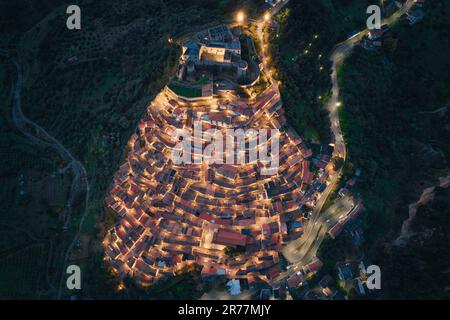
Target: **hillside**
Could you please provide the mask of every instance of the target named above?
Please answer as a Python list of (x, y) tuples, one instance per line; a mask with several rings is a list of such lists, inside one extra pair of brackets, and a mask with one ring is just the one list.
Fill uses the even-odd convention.
[(275, 76), (282, 82), (281, 88), (285, 107), (291, 125), (311, 142), (316, 142), (326, 143), (331, 141), (330, 125), (327, 111), (323, 108), (329, 97), (331, 86), (329, 71), (331, 67), (329, 57), (335, 45), (346, 38), (349, 34), (364, 27), (367, 16), (365, 12), (370, 1), (335, 0), (309, 1), (291, 1), (275, 18), (278, 24), (277, 30), (272, 33), (271, 46)]
[(359, 47), (346, 61), (338, 73), (340, 83), (343, 106), (340, 113), (342, 125), (351, 160), (364, 173), (359, 184), (360, 191), (364, 194), (367, 205), (374, 212), (368, 215), (371, 233), (381, 235), (390, 228), (395, 221), (395, 211), (410, 191), (415, 191), (419, 183), (448, 168), (449, 147), (448, 112), (435, 113), (431, 111), (445, 106), (449, 101), (449, 63), (448, 59), (449, 45), (446, 40), (448, 20), (445, 16), (444, 3), (449, 2), (441, 0), (430, 4), (428, 16), (423, 23), (411, 27), (405, 22), (400, 23), (393, 31), (398, 45), (379, 51), (367, 51)]
[[(450, 67), (448, 57), (449, 50), (448, 33), (450, 1), (440, 0), (427, 3), (427, 15), (424, 21), (411, 27), (404, 19), (394, 27), (391, 41), (386, 42), (382, 50), (372, 51), (357, 48), (339, 70), (338, 75), (343, 105), (340, 111), (341, 123), (348, 149), (350, 160), (362, 173), (356, 189), (362, 196), (368, 209), (365, 220), (367, 239), (366, 248), (371, 258), (382, 267), (392, 271), (400, 262), (394, 262), (396, 255), (393, 250), (392, 260), (384, 259), (384, 242), (390, 242), (399, 231), (401, 224), (408, 214), (408, 206), (426, 186), (433, 185), (437, 178), (447, 173), (450, 156), (450, 138), (448, 105), (450, 101), (449, 83)], [(425, 242), (423, 249), (417, 250), (418, 242), (401, 249), (401, 253), (412, 259), (423, 259), (424, 269), (444, 271), (444, 266), (435, 264), (430, 255), (423, 253), (429, 246)], [(401, 288), (390, 287), (389, 293), (399, 297), (419, 298), (426, 295), (425, 289), (408, 293), (406, 277)], [(427, 219), (426, 228), (447, 228), (449, 223), (440, 226), (439, 220)], [(434, 253), (437, 257), (443, 253), (444, 247), (436, 247)], [(398, 277), (398, 273), (390, 273), (386, 282)], [(433, 211), (435, 207), (427, 208), (432, 216), (442, 214)], [(429, 277), (439, 277), (438, 272)], [(412, 264), (403, 262), (403, 267)]]
[(390, 299), (450, 299), (448, 284), (450, 280), (449, 267), (450, 254), (448, 248), (450, 229), (448, 218), (450, 214), (450, 188), (437, 188), (433, 200), (419, 208), (412, 225), (413, 234), (404, 247), (388, 246), (383, 251), (382, 265), (386, 266), (383, 293), (383, 298)]
[[(1, 49), (8, 49), (12, 56), (21, 66), (23, 71), (22, 108), (26, 117), (37, 123), (69, 150), (85, 167), (90, 185), (89, 202), (86, 218), (81, 225), (81, 235), (69, 257), (69, 261), (79, 263), (87, 271), (82, 296), (114, 296), (114, 290), (109, 290), (116, 284), (104, 275), (98, 276), (102, 261), (97, 247), (104, 231), (103, 200), (113, 175), (127, 151), (126, 144), (148, 104), (166, 83), (175, 70), (180, 48), (174, 44), (169, 43), (168, 39), (202, 27), (231, 19), (237, 10), (243, 8), (250, 13), (264, 1), (210, 1), (202, 0), (188, 1), (80, 1), (82, 29), (70, 31), (66, 27), (66, 3), (59, 1), (44, 1), (38, 6), (33, 1), (21, 0), (14, 2), (3, 2), (0, 6), (1, 23), (0, 40)], [(78, 194), (71, 217), (65, 215), (73, 175), (54, 150), (34, 145), (17, 131), (11, 117), (12, 85), (16, 78), (16, 70), (10, 60), (0, 57), (1, 135), (0, 152), (5, 160), (2, 169), (2, 184), (0, 191), (4, 205), (0, 213), (0, 226), (3, 233), (0, 250), (0, 258), (16, 263), (19, 271), (13, 275), (25, 279), (22, 287), (17, 290), (0, 286), (0, 297), (18, 296), (25, 298), (56, 298), (65, 254), (78, 229), (84, 205), (83, 194)], [(11, 254), (26, 248), (31, 258), (23, 261), (23, 269)], [(38, 272), (28, 276), (28, 266), (37, 255), (46, 263), (39, 264)], [(30, 290), (38, 282), (42, 284), (41, 293)]]

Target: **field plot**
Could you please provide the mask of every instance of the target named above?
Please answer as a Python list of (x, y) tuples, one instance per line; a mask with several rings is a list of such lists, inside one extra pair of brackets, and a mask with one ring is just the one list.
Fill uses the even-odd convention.
[(45, 244), (35, 244), (22, 249), (1, 259), (0, 260), (0, 299), (35, 299), (39, 298), (41, 290), (47, 286), (43, 286), (45, 278), (45, 271), (48, 251)]

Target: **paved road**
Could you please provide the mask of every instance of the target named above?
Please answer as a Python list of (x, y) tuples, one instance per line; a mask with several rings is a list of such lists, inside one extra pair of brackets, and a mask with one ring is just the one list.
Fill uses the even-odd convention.
[(355, 206), (353, 199), (349, 197), (346, 197), (339, 200), (324, 212), (319, 215), (315, 222), (309, 221), (309, 234), (302, 238), (302, 242), (298, 244), (292, 256), (296, 260), (290, 265), (289, 269), (278, 276), (271, 285), (273, 286), (281, 285), (288, 277), (301, 270), (303, 266), (304, 266), (315, 258), (318, 250), (322, 242), (325, 238), (329, 229), (338, 222), (343, 220), (351, 211)]
[[(334, 224), (325, 222), (330, 218), (327, 214), (321, 215), (322, 208), (326, 200), (335, 188), (341, 174), (341, 169), (332, 179), (313, 210), (310, 220), (306, 227), (303, 235), (298, 239), (291, 242), (282, 249), (282, 253), (289, 262), (293, 264), (293, 270), (297, 267), (307, 264), (310, 260), (314, 258), (318, 249), (326, 234), (328, 227)], [(329, 111), (331, 126), (331, 130), (335, 139), (335, 154), (346, 160), (347, 153), (344, 139), (340, 125), (338, 112), (339, 106), (339, 88), (337, 78), (337, 68), (351, 52), (356, 43), (364, 37), (368, 32), (368, 30), (364, 30), (337, 45), (331, 56), (332, 66), (332, 72), (331, 76), (332, 86), (332, 95), (325, 108)], [(413, 1), (409, 0), (402, 8), (386, 19), (383, 23), (389, 25), (394, 23), (407, 11), (412, 7)], [(293, 273), (293, 271), (290, 271), (280, 277), (278, 281)]]
[[(257, 24), (257, 30), (258, 36), (261, 42), (262, 48), (262, 53), (261, 60), (263, 64), (265, 72), (273, 86), (274, 90), (278, 90), (278, 96), (280, 96), (278, 87), (278, 83), (273, 79), (269, 71), (267, 61), (267, 48), (265, 48), (264, 44), (268, 43), (268, 34), (263, 32), (265, 22), (263, 17), (254, 22)], [(212, 291), (203, 295), (201, 299), (204, 300), (227, 300), (231, 299), (238, 300), (249, 300), (253, 297), (251, 296), (257, 292), (253, 290), (247, 290), (236, 296), (232, 296), (227, 293), (222, 291), (218, 292), (216, 291)], [(285, 0), (280, 2), (270, 10), (272, 16), (281, 10), (290, 0)]]
[(270, 9), (269, 10), (272, 16), (275, 15), (281, 10), (288, 4), (289, 0), (281, 0), (278, 4)]
[[(355, 206), (353, 199), (346, 197), (338, 201), (322, 214), (322, 208), (328, 197), (335, 189), (339, 180), (342, 168), (332, 177), (326, 189), (322, 194), (311, 214), (310, 220), (305, 229), (303, 236), (287, 245), (282, 249), (282, 253), (291, 264), (290, 269), (283, 273), (273, 281), (272, 286), (281, 285), (290, 276), (298, 271), (315, 257), (318, 250), (330, 227), (334, 226), (338, 221), (343, 219)], [(351, 52), (355, 44), (367, 34), (369, 30), (364, 30), (337, 45), (331, 56), (332, 66), (332, 72), (331, 76), (332, 86), (332, 95), (325, 108), (329, 111), (331, 124), (331, 128), (335, 141), (335, 154), (346, 160), (347, 152), (344, 139), (340, 125), (338, 113), (339, 105), (339, 90), (337, 78), (337, 68)], [(259, 19), (258, 24), (258, 35), (263, 46), (262, 59), (265, 70), (272, 82), (274, 82), (267, 67), (266, 60), (266, 52), (264, 45), (267, 41), (267, 35), (264, 35), (263, 28), (263, 19)], [(404, 6), (390, 17), (386, 19), (383, 23), (390, 24), (395, 23), (405, 12), (411, 8), (413, 1), (409, 0)], [(276, 8), (272, 9), (272, 14), (274, 14), (282, 9), (289, 1), (283, 1)], [(247, 292), (232, 298), (237, 299), (249, 299), (251, 292)], [(220, 299), (231, 298), (229, 296), (222, 294)], [(218, 297), (211, 296), (213, 299)]]

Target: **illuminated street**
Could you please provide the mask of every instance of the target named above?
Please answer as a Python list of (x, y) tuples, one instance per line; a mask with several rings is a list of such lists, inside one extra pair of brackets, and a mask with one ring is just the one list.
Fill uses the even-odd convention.
[[(223, 274), (231, 278), (244, 278), (250, 281), (263, 281), (269, 283), (280, 274), (279, 253), (283, 245), (301, 236), (307, 223), (303, 214), (304, 208), (312, 206), (315, 199), (320, 197), (319, 187), (327, 180), (329, 172), (321, 168), (316, 176), (309, 169), (312, 151), (286, 122), (278, 88), (268, 68), (267, 32), (263, 32), (264, 25), (270, 22), (270, 15), (266, 14), (257, 23), (260, 40), (263, 44), (261, 72), (268, 74), (269, 85), (255, 96), (246, 98), (234, 92), (212, 94), (207, 88), (216, 88), (214, 76), (207, 72), (211, 66), (221, 67), (226, 77), (231, 83), (241, 81), (242, 73), (235, 75), (229, 71), (252, 63), (241, 60), (240, 44), (233, 34), (240, 32), (240, 27), (219, 26), (200, 32), (181, 44), (184, 49), (177, 80), (170, 84), (150, 103), (146, 117), (139, 124), (139, 133), (132, 136), (129, 142), (130, 152), (127, 161), (116, 175), (115, 183), (106, 204), (123, 217), (105, 238), (106, 258), (121, 276), (132, 275), (144, 285), (150, 285), (156, 279), (174, 272), (189, 264), (196, 263), (203, 266), (202, 277)], [(200, 141), (191, 128), (198, 121), (203, 129), (215, 128), (225, 133), (227, 128), (251, 129), (268, 128), (280, 130), (280, 149), (278, 155), (272, 155), (279, 163), (278, 173), (265, 176), (260, 172), (267, 166), (255, 160), (245, 164), (177, 164), (172, 157), (178, 142), (175, 133), (182, 129), (192, 133), (183, 143), (197, 143), (204, 148), (211, 142), (202, 137)], [(240, 247), (243, 253), (229, 257), (227, 250)], [(245, 22), (245, 14), (238, 11), (236, 20), (239, 25)], [(192, 96), (195, 92), (197, 83), (202, 83), (201, 96)], [(194, 159), (200, 157), (202, 151), (194, 148)], [(256, 139), (247, 135), (247, 140)]]

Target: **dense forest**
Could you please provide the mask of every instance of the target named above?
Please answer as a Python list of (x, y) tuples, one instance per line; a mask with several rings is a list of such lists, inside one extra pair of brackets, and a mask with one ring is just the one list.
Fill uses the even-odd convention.
[[(382, 50), (372, 52), (357, 47), (338, 72), (343, 104), (340, 111), (341, 124), (347, 145), (350, 159), (362, 173), (357, 185), (357, 190), (363, 197), (367, 210), (365, 221), (367, 239), (366, 248), (374, 261), (389, 270), (388, 280), (392, 285), (388, 290), (393, 297), (424, 297), (448, 268), (441, 264), (440, 256), (446, 253), (448, 241), (442, 239), (440, 228), (449, 228), (443, 212), (432, 212), (436, 207), (428, 207), (429, 216), (436, 216), (436, 221), (427, 218), (426, 227), (439, 230), (422, 249), (418, 250), (419, 241), (402, 249), (393, 249), (389, 258), (383, 259), (386, 253), (385, 244), (390, 242), (399, 232), (401, 223), (408, 216), (408, 206), (426, 186), (433, 184), (437, 178), (447, 174), (450, 154), (449, 106), (450, 98), (449, 23), (449, 0), (427, 1), (427, 15), (424, 21), (411, 27), (404, 19), (393, 28), (392, 38), (385, 42)], [(421, 293), (417, 284), (410, 284), (418, 290), (408, 293), (407, 283), (412, 282), (407, 270), (413, 259), (420, 260), (424, 270), (434, 270), (426, 282), (423, 276), (419, 282), (423, 285)], [(444, 242), (425, 255), (424, 251), (438, 238)], [(425, 284), (432, 278), (434, 282), (427, 289)], [(434, 296), (442, 296), (443, 292), (436, 291)], [(395, 281), (401, 272), (403, 280)], [(400, 263), (405, 273), (399, 271)], [(431, 258), (434, 254), (436, 261)]]
[[(64, 144), (86, 167), (91, 185), (89, 214), (82, 233), (91, 239), (88, 258), (78, 261), (85, 269), (81, 297), (126, 298), (161, 295), (167, 298), (183, 298), (200, 295), (202, 288), (197, 287), (198, 270), (181, 274), (148, 291), (142, 291), (127, 282), (129, 290), (117, 291), (118, 283), (103, 262), (99, 240), (103, 238), (104, 222), (103, 200), (112, 177), (126, 154), (126, 143), (150, 101), (174, 72), (180, 48), (168, 42), (168, 38), (204, 26), (232, 19), (236, 11), (243, 8), (251, 15), (257, 12), (264, 0), (196, 0), (78, 1), (82, 11), (82, 31), (67, 31), (64, 1), (17, 0), (0, 2), (0, 48), (8, 49), (24, 69), (23, 107), (25, 115), (38, 123)], [(394, 28), (392, 40), (382, 50), (370, 52), (357, 47), (338, 72), (343, 104), (340, 115), (350, 160), (363, 173), (356, 187), (368, 209), (366, 216), (367, 250), (386, 273), (386, 297), (398, 298), (421, 297), (449, 297), (442, 284), (448, 283), (448, 195), (448, 190), (439, 190), (435, 202), (420, 209), (414, 227), (418, 234), (406, 248), (387, 245), (397, 233), (408, 212), (408, 206), (422, 189), (448, 169), (450, 147), (449, 114), (449, 48), (450, 12), (448, 0), (427, 1), (427, 16), (423, 22), (411, 27), (404, 20)], [(0, 274), (8, 274), (10, 283), (20, 278), (20, 286), (0, 286), (0, 297), (39, 298), (55, 297), (61, 263), (49, 267), (50, 253), (61, 237), (61, 223), (58, 217), (66, 200), (71, 176), (54, 174), (65, 166), (56, 154), (32, 145), (15, 129), (11, 119), (11, 100), (15, 69), (7, 59), (0, 58), (0, 153), (2, 159), (0, 195), (3, 203), (0, 213)], [(295, 0), (275, 18), (280, 26), (271, 34), (271, 52), (289, 121), (301, 135), (314, 142), (330, 142), (328, 115), (323, 108), (329, 96), (330, 84), (330, 54), (335, 44), (364, 26), (366, 6), (373, 1), (351, 0)], [(338, 260), (347, 255), (347, 239), (340, 240), (325, 247), (338, 248)], [(324, 257), (329, 257), (328, 270), (337, 258), (323, 250)], [(407, 292), (413, 279), (419, 279), (413, 285), (410, 297)], [(402, 272), (406, 266), (411, 266), (411, 273)], [(76, 214), (71, 229), (79, 223)]]
[(390, 299), (450, 299), (450, 293), (448, 285), (450, 281), (450, 252), (447, 247), (450, 242), (450, 226), (449, 222), (450, 210), (450, 189), (436, 188), (434, 200), (418, 208), (412, 227), (413, 235), (408, 241), (406, 246), (388, 246), (383, 250), (382, 263), (384, 267), (383, 298)]
[(340, 111), (341, 125), (343, 129), (351, 160), (363, 173), (358, 186), (370, 211), (368, 218), (369, 231), (375, 236), (385, 234), (394, 222), (395, 210), (404, 200), (411, 190), (419, 190), (420, 182), (448, 168), (450, 133), (447, 126), (449, 119), (448, 113), (432, 112), (449, 104), (449, 67), (448, 16), (446, 16), (444, 3), (449, 1), (434, 1), (430, 6), (427, 19), (421, 24), (410, 26), (404, 21), (394, 28), (395, 45), (385, 46), (384, 50), (372, 52), (357, 47), (338, 72), (343, 106)]
[[(66, 3), (62, 1), (42, 1), (39, 5), (34, 1), (20, 0), (0, 2), (0, 49), (7, 49), (23, 68), (24, 76), (22, 95), (22, 108), (26, 116), (36, 122), (62, 143), (86, 168), (91, 187), (89, 213), (83, 225), (81, 237), (87, 241), (79, 241), (75, 251), (84, 259), (77, 261), (85, 271), (81, 296), (92, 297), (112, 296), (117, 283), (105, 272), (99, 277), (99, 270), (104, 270), (100, 241), (105, 230), (103, 202), (108, 187), (112, 181), (112, 176), (123, 160), (126, 153), (126, 144), (148, 104), (167, 82), (175, 70), (180, 48), (168, 42), (169, 38), (204, 27), (233, 19), (237, 10), (242, 9), (253, 15), (265, 1), (259, 0), (226, 0), (218, 1), (200, 0), (184, 1), (176, 0), (102, 1), (84, 0), (76, 2), (81, 9), (81, 30), (67, 30), (66, 25)], [(60, 214), (63, 210), (71, 180), (70, 171), (63, 175), (58, 174), (66, 165), (51, 151), (29, 143), (17, 132), (11, 119), (11, 95), (17, 71), (8, 59), (0, 58), (1, 133), (0, 152), (7, 155), (2, 171), (2, 185), (0, 191), (6, 204), (1, 213), (1, 230), (8, 230), (9, 237), (23, 239), (15, 245), (6, 241), (0, 251), (10, 255), (21, 248), (21, 244), (29, 246), (44, 243), (46, 249), (30, 253), (30, 260), (22, 262), (28, 266), (39, 252), (41, 261), (47, 261), (49, 246), (59, 243), (58, 260), (62, 257), (68, 241), (62, 241)], [(41, 274), (51, 273), (39, 297), (55, 297), (62, 263), (52, 262), (49, 269), (44, 262)], [(20, 291), (20, 297), (35, 298), (40, 294), (30, 289), (29, 283), (42, 283), (42, 279), (31, 276), (22, 276), (24, 284)], [(84, 202), (80, 200), (66, 236), (75, 233)], [(17, 211), (27, 216), (27, 223), (16, 229), (12, 228), (22, 216), (8, 214)], [(52, 187), (45, 194), (57, 194), (58, 198), (43, 195), (39, 190), (45, 181)], [(88, 259), (82, 251), (85, 242), (89, 244)], [(0, 296), (13, 295), (8, 287)], [(19, 268), (21, 263), (14, 260), (12, 255), (9, 259)]]
[(331, 63), (329, 57), (335, 45), (355, 29), (359, 31), (364, 25), (366, 16), (365, 9), (370, 1), (335, 0), (331, 1), (323, 0), (319, 1), (293, 1), (283, 10), (275, 18), (279, 25), (276, 32), (271, 33), (271, 49), (275, 71), (275, 77), (281, 80), (281, 93), (290, 124), (303, 136), (310, 141), (327, 143), (331, 141), (329, 120), (327, 111), (323, 108), (328, 98), (331, 87), (330, 74)]

